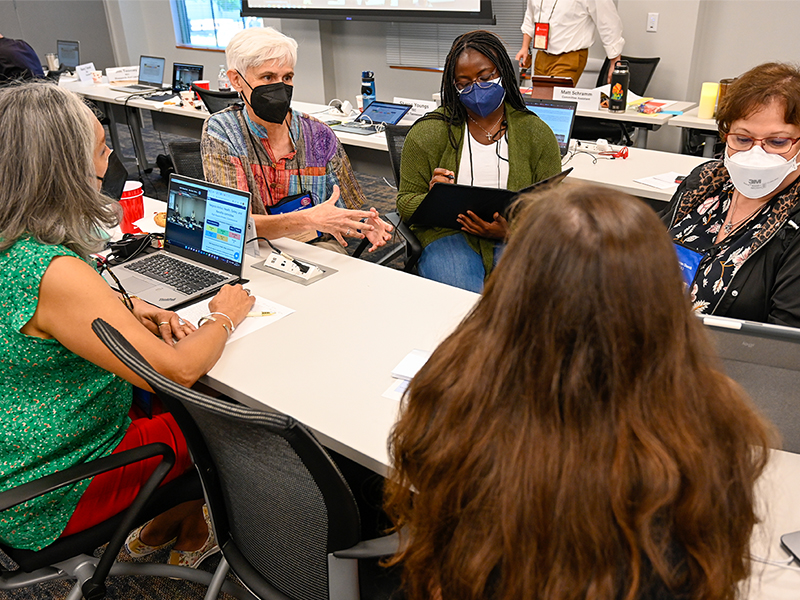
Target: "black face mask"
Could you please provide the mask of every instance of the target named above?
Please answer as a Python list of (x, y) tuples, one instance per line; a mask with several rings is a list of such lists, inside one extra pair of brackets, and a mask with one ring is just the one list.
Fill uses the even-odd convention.
[(247, 82), (241, 74), (237, 71), (242, 79), (252, 91), (249, 104), (257, 117), (267, 122), (278, 124), (283, 123), (289, 110), (293, 91), (293, 86), (281, 82), (270, 84), (260, 85), (254, 88)]

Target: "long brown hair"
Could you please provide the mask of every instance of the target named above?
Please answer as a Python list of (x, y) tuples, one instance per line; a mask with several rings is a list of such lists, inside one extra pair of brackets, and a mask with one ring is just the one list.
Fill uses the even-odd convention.
[(753, 487), (765, 464), (769, 432), (738, 386), (720, 373), (700, 322), (692, 315), (672, 245), (654, 212), (638, 200), (598, 186), (562, 185), (559, 189), (526, 198), (505, 252), (476, 308), (438, 348), (411, 384), (390, 442), (395, 472), (387, 488), (386, 509), (408, 544), (391, 562), (402, 563), (409, 600), (537, 599), (632, 600), (660, 588), (698, 600), (734, 599), (737, 582), (749, 576), (748, 541), (755, 522)]

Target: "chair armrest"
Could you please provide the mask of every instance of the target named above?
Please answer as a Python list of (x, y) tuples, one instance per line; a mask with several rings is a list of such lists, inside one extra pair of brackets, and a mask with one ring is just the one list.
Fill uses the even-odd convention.
[(415, 234), (410, 229), (397, 212), (390, 212), (385, 215), (386, 219), (394, 226), (396, 231), (403, 237), (406, 242), (406, 254), (407, 256), (404, 269), (405, 272), (411, 272), (416, 264), (423, 250), (422, 246)]
[(60, 488), (117, 468), (157, 456), (163, 456), (163, 463), (168, 463), (170, 468), (174, 465), (175, 457), (173, 450), (167, 445), (163, 443), (153, 443), (98, 459), (57, 472), (0, 493), (0, 512)]
[(390, 535), (369, 540), (362, 541), (350, 548), (333, 552), (333, 556), (337, 558), (350, 559), (363, 559), (374, 558), (392, 555), (398, 552), (400, 545), (400, 535), (396, 532)]

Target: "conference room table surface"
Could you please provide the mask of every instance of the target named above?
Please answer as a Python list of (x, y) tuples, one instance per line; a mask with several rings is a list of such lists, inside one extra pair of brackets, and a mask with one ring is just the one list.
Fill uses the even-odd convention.
[[(304, 259), (337, 271), (307, 287), (253, 267), (264, 260), (270, 249), (262, 241), (260, 258), (247, 256), (244, 274), (246, 287), (254, 294), (296, 311), (228, 345), (219, 361), (202, 382), (250, 407), (284, 413), (307, 425), (323, 444), (381, 475), (388, 475), (390, 460), (386, 444), (400, 407), (398, 399), (383, 396), (396, 381), (390, 375), (395, 366), (413, 349), (432, 351), (458, 324), (479, 300), (479, 295), (289, 239), (274, 240), (275, 246), (299, 259)], [(758, 485), (759, 513), (763, 518), (752, 539), (752, 555), (786, 563), (788, 556), (780, 547), (780, 535), (800, 529), (800, 455), (773, 450), (767, 470)], [(757, 600), (796, 600), (800, 587), (800, 568), (755, 563), (746, 598)], [(145, 197), (145, 215), (164, 209), (165, 203)]]

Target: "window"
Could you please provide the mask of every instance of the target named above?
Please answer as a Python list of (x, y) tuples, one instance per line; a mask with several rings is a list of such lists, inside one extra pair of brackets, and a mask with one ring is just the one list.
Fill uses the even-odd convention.
[(175, 23), (177, 45), (207, 48), (224, 49), (235, 34), (245, 28), (262, 26), (261, 18), (254, 17), (240, 17), (241, 0), (173, 0), (173, 16)]

